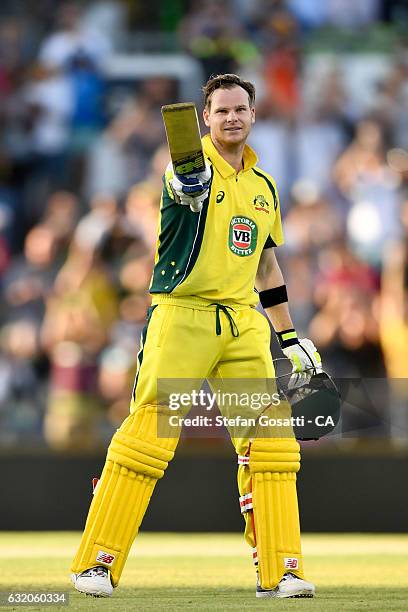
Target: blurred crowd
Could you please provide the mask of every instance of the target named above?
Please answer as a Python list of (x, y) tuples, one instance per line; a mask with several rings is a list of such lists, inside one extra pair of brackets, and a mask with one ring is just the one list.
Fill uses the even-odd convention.
[[(408, 315), (408, 67), (407, 11), (403, 2), (331, 0), (211, 0), (145, 3), (107, 0), (80, 3), (40, 0), (27, 3), (3, 2), (0, 12), (0, 273), (2, 297), (0, 315), (0, 446), (39, 444), (62, 450), (90, 450), (103, 445), (127, 414), (141, 332), (149, 302), (148, 287), (153, 264), (163, 171), (169, 159), (159, 107), (178, 100), (178, 81), (164, 76), (139, 79), (122, 91), (113, 93), (104, 67), (113, 54), (131, 49), (140, 34), (150, 31), (160, 52), (161, 35), (171, 35), (175, 51), (195, 57), (206, 79), (212, 73), (237, 72), (257, 86), (257, 120), (250, 141), (260, 157), (260, 165), (275, 177), (280, 193), (286, 244), (277, 254), (287, 279), (292, 315), (300, 334), (310, 336), (320, 349), (326, 368), (340, 378), (388, 379), (380, 416), (385, 434), (407, 439)], [(362, 56), (357, 47), (350, 58), (342, 34), (366, 41), (379, 30), (392, 33), (370, 81), (353, 68)], [(329, 34), (334, 54), (312, 51)]]

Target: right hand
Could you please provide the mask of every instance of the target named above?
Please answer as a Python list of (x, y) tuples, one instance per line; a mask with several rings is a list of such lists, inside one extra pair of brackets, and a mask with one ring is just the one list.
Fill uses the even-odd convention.
[(281, 350), (292, 363), (292, 376), (289, 384), (289, 388), (295, 388), (307, 383), (312, 375), (322, 372), (322, 365), (321, 358), (313, 342), (309, 339), (302, 339), (297, 343)]
[(206, 169), (200, 173), (185, 175), (174, 175), (170, 182), (172, 189), (180, 204), (190, 206), (190, 209), (194, 212), (200, 212), (205, 200), (208, 196), (211, 178), (211, 172), (210, 167), (206, 164)]

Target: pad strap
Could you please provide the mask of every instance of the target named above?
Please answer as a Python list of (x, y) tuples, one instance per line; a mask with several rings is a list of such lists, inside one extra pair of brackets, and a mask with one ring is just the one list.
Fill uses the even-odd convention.
[(252, 492), (246, 494), (239, 497), (239, 500), (241, 512), (243, 514), (253, 509), (252, 496)]
[(249, 456), (242, 455), (238, 455), (238, 465), (249, 465)]

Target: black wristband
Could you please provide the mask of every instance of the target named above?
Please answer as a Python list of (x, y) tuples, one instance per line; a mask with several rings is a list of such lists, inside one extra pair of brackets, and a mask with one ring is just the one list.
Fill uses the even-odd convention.
[(264, 308), (272, 307), (288, 301), (288, 297), (287, 292), (286, 285), (281, 285), (281, 286), (265, 290), (259, 292), (259, 296), (261, 304)]
[(281, 348), (286, 348), (300, 343), (299, 342), (296, 331), (292, 328), (284, 331), (276, 332), (277, 337)]

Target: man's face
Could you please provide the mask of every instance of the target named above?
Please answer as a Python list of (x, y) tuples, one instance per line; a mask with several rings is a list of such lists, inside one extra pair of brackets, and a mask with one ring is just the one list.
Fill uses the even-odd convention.
[(212, 140), (226, 146), (235, 146), (245, 142), (252, 125), (255, 121), (255, 108), (250, 108), (248, 94), (241, 86), (236, 86), (230, 89), (224, 89), (220, 88), (214, 91), (211, 97), (211, 103), (210, 108), (204, 109), (203, 115), (205, 124), (210, 130)]

